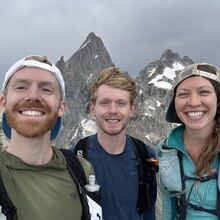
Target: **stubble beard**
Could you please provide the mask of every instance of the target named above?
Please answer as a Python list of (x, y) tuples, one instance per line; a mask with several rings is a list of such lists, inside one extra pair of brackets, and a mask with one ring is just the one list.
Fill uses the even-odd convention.
[(119, 128), (109, 128), (103, 125), (105, 124), (102, 122), (103, 118), (102, 120), (96, 119), (96, 123), (100, 130), (104, 131), (102, 132), (104, 133), (111, 136), (119, 135), (127, 126), (128, 124), (128, 118), (123, 125)]

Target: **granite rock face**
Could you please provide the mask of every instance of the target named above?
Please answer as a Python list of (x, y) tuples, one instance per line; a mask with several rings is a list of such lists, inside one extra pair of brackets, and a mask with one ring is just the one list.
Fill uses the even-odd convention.
[[(69, 59), (65, 61), (63, 55), (56, 64), (62, 73), (66, 84), (66, 94), (67, 110), (62, 120), (62, 127), (60, 133), (53, 144), (59, 148), (68, 148), (76, 143), (80, 139), (93, 133), (96, 132), (95, 122), (89, 112), (89, 86), (95, 81), (102, 70), (108, 67), (115, 66), (101, 39), (92, 32), (88, 35), (86, 39), (79, 48)], [(172, 93), (171, 91), (173, 78), (179, 73), (177, 72), (186, 66), (194, 62), (186, 56), (182, 58), (177, 54), (168, 49), (164, 51), (159, 60), (150, 63), (142, 69), (138, 77), (134, 79), (137, 84), (138, 90), (137, 107), (138, 105), (137, 111), (132, 119), (131, 119), (127, 129), (127, 133), (141, 139), (142, 140), (154, 148), (161, 139), (167, 136), (167, 135), (175, 125), (165, 122), (165, 116), (168, 105), (172, 97)], [(1, 132), (0, 135), (0, 139), (1, 145), (8, 144)]]
[(66, 84), (66, 100), (68, 107), (64, 117), (63, 118), (63, 127), (59, 136), (56, 141), (56, 145), (62, 148), (67, 148), (74, 143), (83, 136), (83, 128), (82, 124), (85, 119), (90, 118), (88, 105), (89, 101), (89, 87), (91, 84), (98, 76), (103, 69), (114, 66), (110, 56), (105, 47), (101, 39), (94, 34), (95, 33), (90, 33), (86, 39), (76, 52), (65, 62), (62, 56), (59, 62), (57, 64), (63, 74), (64, 79)]
[[(61, 57), (57, 64), (63, 74), (66, 84), (66, 99), (68, 106), (68, 108), (63, 119), (63, 126), (60, 134), (54, 143), (60, 148), (68, 148), (76, 143), (81, 138), (96, 132), (95, 122), (89, 112), (89, 88), (92, 82), (93, 83), (104, 68), (115, 66), (101, 39), (91, 32), (86, 39), (76, 52), (65, 62), (63, 57)], [(182, 58), (177, 54), (168, 49), (166, 49), (159, 60), (151, 63), (142, 70), (137, 78), (134, 79), (137, 83), (139, 94), (137, 100), (138, 109), (135, 115), (131, 120), (127, 129), (128, 134), (132, 135), (142, 140), (154, 148), (161, 138), (165, 137), (175, 125), (170, 124), (165, 121), (165, 113), (172, 96), (171, 91), (171, 86), (173, 79), (180, 69), (194, 62), (186, 56)]]

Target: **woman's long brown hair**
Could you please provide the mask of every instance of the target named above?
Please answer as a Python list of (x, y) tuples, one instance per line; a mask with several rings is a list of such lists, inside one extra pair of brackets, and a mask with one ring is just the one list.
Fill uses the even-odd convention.
[(213, 173), (211, 170), (211, 165), (219, 151), (220, 145), (220, 84), (217, 82), (213, 80), (209, 79), (206, 79), (210, 81), (214, 88), (217, 96), (217, 109), (215, 118), (216, 122), (216, 124), (210, 137), (208, 143), (200, 154), (197, 160), (195, 174), (199, 176), (202, 176), (203, 174), (208, 172), (211, 176)]

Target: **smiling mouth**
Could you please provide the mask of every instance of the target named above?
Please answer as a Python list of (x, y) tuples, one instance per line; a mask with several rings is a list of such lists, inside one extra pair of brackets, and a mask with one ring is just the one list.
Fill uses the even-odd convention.
[(187, 112), (187, 115), (192, 118), (199, 118), (205, 114), (205, 112)]
[(120, 122), (120, 119), (106, 119), (107, 122), (112, 123), (116, 123)]
[(33, 110), (24, 110), (26, 111), (21, 111), (20, 114), (26, 116), (41, 116), (45, 114), (41, 111)]

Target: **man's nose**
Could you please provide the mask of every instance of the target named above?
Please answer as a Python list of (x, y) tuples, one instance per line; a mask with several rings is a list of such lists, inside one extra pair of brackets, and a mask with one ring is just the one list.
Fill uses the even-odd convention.
[(109, 107), (109, 111), (112, 113), (113, 113), (117, 112), (118, 108), (117, 109), (117, 104), (113, 102), (112, 102)]
[(35, 100), (39, 100), (40, 98), (40, 93), (39, 88), (35, 87), (37, 86), (32, 86), (28, 89), (27, 93), (26, 100), (30, 101)]

